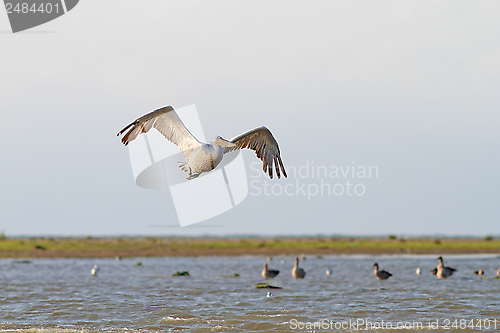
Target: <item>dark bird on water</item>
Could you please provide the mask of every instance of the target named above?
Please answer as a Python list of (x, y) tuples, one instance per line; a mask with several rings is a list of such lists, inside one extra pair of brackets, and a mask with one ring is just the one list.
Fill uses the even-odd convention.
[(378, 279), (383, 280), (387, 279), (392, 276), (392, 274), (384, 270), (379, 270), (379, 266), (376, 262), (371, 265), (375, 267), (374, 274)]

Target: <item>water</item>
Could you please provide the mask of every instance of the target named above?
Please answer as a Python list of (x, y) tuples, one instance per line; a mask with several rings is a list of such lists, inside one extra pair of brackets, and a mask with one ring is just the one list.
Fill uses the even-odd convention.
[[(35, 259), (26, 264), (12, 259), (0, 260), (0, 332), (154, 332), (158, 331), (211, 332), (268, 332), (273, 331), (359, 332), (393, 332), (396, 326), (406, 332), (500, 332), (500, 279), (495, 278), (500, 261), (496, 255), (470, 256), (445, 256), (445, 264), (460, 270), (448, 280), (439, 280), (429, 272), (438, 264), (433, 256), (327, 256), (320, 258), (309, 256), (299, 264), (308, 272), (304, 280), (294, 280), (291, 276), (293, 257), (275, 257), (268, 264), (271, 269), (280, 269), (280, 274), (274, 279), (265, 281), (284, 289), (255, 289), (255, 283), (264, 281), (260, 275), (266, 257), (142, 258), (124, 259), (120, 261), (113, 259)], [(379, 281), (374, 277), (371, 265), (374, 261), (395, 275), (387, 281)], [(189, 271), (191, 277), (172, 277), (176, 271)], [(90, 272), (95, 263), (101, 268), (97, 276), (92, 276)], [(482, 268), (486, 275), (482, 278), (471, 273)], [(414, 274), (417, 267), (421, 267), (422, 275)], [(326, 275), (326, 269), (333, 269), (333, 275)], [(227, 277), (235, 273), (240, 277)]]

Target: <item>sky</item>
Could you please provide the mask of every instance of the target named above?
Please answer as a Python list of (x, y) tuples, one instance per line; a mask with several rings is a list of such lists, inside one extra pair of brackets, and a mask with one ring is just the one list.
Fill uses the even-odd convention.
[[(0, 231), (7, 236), (117, 236), (336, 235), (428, 235), (473, 236), (499, 235), (500, 163), (499, 145), (500, 47), (499, 1), (178, 1), (82, 0), (69, 12), (53, 21), (13, 35), (6, 12), (0, 9), (0, 93), (2, 124), (0, 135)], [(195, 103), (206, 137), (232, 137), (257, 126), (267, 126), (278, 141), (289, 177), (270, 180), (258, 171), (261, 165), (251, 150), (243, 153), (249, 186), (248, 197), (231, 210), (193, 226), (180, 227), (170, 190), (146, 190), (135, 185), (128, 150), (115, 134), (133, 120), (163, 105), (181, 108)], [(337, 193), (314, 193), (314, 188), (323, 184)], [(316, 166), (329, 173), (312, 177)], [(289, 194), (280, 193), (288, 184)]]

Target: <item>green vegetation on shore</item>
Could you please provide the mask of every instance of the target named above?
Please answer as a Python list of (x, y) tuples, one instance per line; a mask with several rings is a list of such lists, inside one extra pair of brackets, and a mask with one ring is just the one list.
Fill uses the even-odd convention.
[(353, 254), (357, 253), (378, 254), (386, 253), (390, 254), (401, 253), (417, 254), (434, 253), (500, 253), (500, 240), (490, 236), (482, 239), (458, 238), (445, 238), (441, 239), (429, 238), (402, 239), (394, 236), (390, 236), (386, 238), (313, 237), (295, 238), (286, 237), (270, 238), (171, 238), (163, 237), (125, 238), (9, 238), (5, 237), (0, 240), (0, 258), (68, 257), (107, 257), (178, 256), (243, 255), (284, 255), (305, 253), (310, 254)]

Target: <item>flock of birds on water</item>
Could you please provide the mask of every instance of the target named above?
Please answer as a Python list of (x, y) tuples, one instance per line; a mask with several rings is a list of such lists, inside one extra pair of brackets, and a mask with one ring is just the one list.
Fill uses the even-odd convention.
[[(444, 265), (444, 261), (442, 256), (440, 256), (435, 259), (439, 260), (438, 266), (430, 271), (440, 279), (450, 278), (457, 269), (449, 267)], [(295, 264), (291, 272), (292, 277), (296, 279), (302, 279), (306, 277), (306, 272), (303, 268), (299, 267), (299, 258), (295, 256)], [(379, 280), (385, 280), (394, 275), (386, 270), (381, 270), (377, 262), (376, 262), (371, 266), (375, 267), (374, 274)], [(269, 269), (268, 264), (265, 262), (261, 274), (264, 279), (271, 279), (276, 277), (280, 272), (279, 270)], [(96, 265), (94, 265), (91, 270), (91, 275), (96, 277), (100, 268)], [(484, 275), (484, 271), (481, 269), (473, 272), (474, 275)], [(330, 268), (326, 270), (326, 275), (331, 275), (334, 273)], [(420, 275), (422, 270), (418, 266), (415, 274)], [(496, 273), (499, 278), (500, 276), (500, 267)], [(268, 256), (268, 261), (272, 261), (272, 258)], [(116, 260), (121, 260), (121, 258), (117, 256)], [(305, 260), (305, 256), (301, 257)]]
[[(443, 257), (440, 256), (436, 259), (440, 261), (439, 262), (438, 266), (430, 271), (440, 279), (445, 279), (451, 276), (457, 269), (449, 267), (444, 265)], [(306, 277), (306, 271), (302, 268), (299, 267), (299, 258), (295, 256), (295, 265), (292, 270), (291, 274), (295, 279), (302, 278)], [(374, 274), (379, 280), (385, 280), (391, 277), (393, 274), (385, 270), (380, 270), (378, 263), (374, 262), (372, 266), (375, 267)], [(269, 269), (267, 263), (264, 263), (264, 268), (261, 274), (264, 279), (275, 278), (279, 274), (279, 270), (275, 270)], [(484, 275), (484, 271), (481, 269), (474, 272), (474, 275)], [(331, 269), (327, 269), (325, 274), (330, 275), (334, 273)], [(421, 270), (420, 267), (417, 267), (416, 274), (421, 274)], [(500, 267), (497, 272), (497, 276), (500, 276)]]
[(229, 140), (224, 139), (220, 136), (216, 137), (212, 143), (205, 143), (198, 140), (186, 127), (172, 106), (165, 106), (138, 118), (120, 131), (117, 135), (123, 135), (121, 141), (126, 146), (137, 138), (140, 134), (149, 132), (153, 127), (169, 141), (176, 145), (185, 157), (186, 163), (179, 162), (179, 168), (188, 174), (187, 180), (195, 179), (202, 174), (214, 170), (223, 159), (224, 154), (245, 148), (252, 149), (263, 163), (263, 170), (272, 180), (274, 171), (279, 179), (283, 175), (286, 179), (287, 175), (281, 157), (278, 143), (268, 128), (263, 126), (247, 131)]

